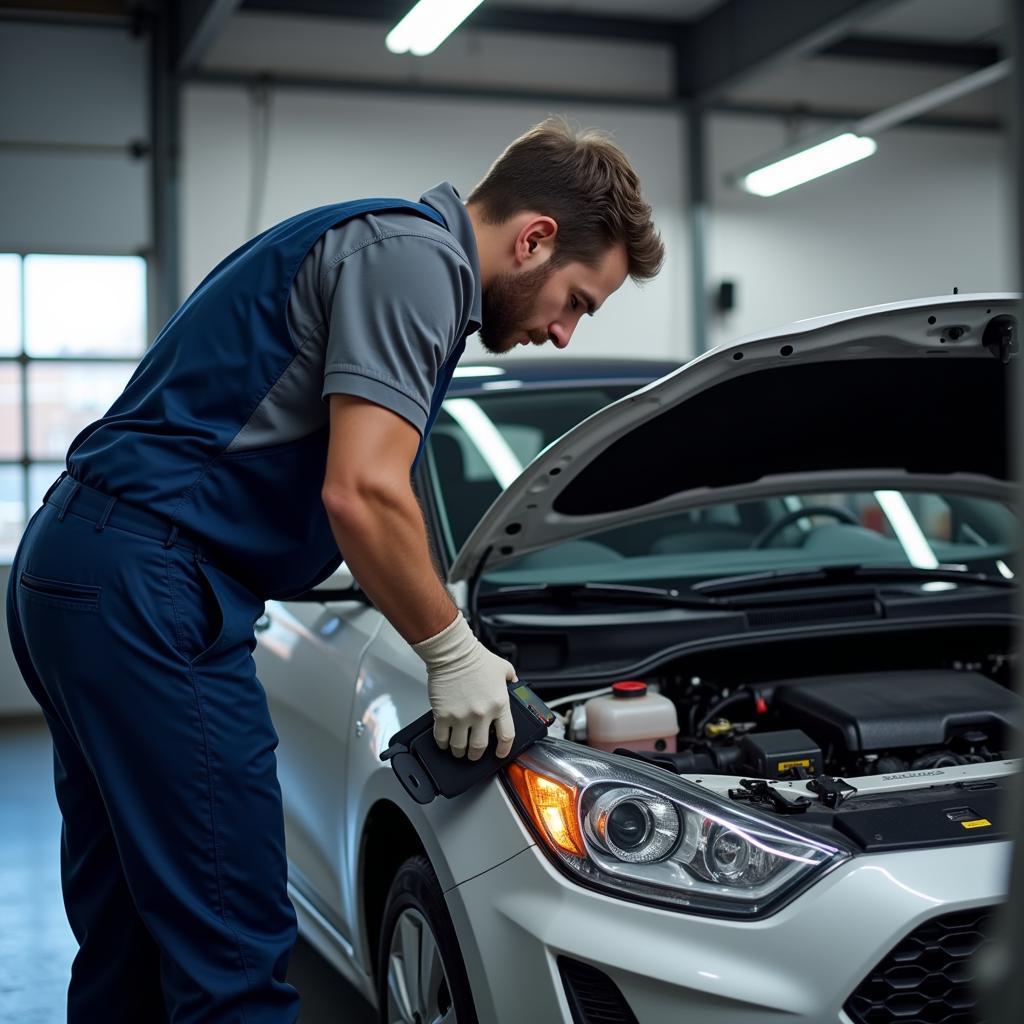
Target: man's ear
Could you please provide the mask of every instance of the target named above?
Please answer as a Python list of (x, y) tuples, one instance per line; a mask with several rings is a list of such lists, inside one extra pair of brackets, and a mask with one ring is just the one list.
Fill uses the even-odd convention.
[(546, 263), (552, 256), (558, 228), (557, 222), (549, 216), (533, 215), (521, 226), (515, 238), (514, 245), (514, 253), (516, 264), (524, 269), (534, 269)]

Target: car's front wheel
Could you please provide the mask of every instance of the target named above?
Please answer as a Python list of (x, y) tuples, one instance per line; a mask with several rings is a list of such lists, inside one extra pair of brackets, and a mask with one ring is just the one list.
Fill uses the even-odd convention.
[(428, 858), (418, 854), (405, 861), (394, 878), (385, 904), (380, 939), (377, 982), (381, 1024), (477, 1024), (477, 1018), (454, 927), (445, 905), (443, 893)]

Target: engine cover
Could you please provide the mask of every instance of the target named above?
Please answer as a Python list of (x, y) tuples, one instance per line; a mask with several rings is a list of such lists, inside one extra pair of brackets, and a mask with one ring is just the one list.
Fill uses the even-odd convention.
[(778, 682), (773, 688), (773, 707), (788, 723), (803, 729), (825, 748), (832, 745), (835, 755), (864, 753), (915, 747), (942, 747), (955, 735), (973, 727), (1001, 740), (1020, 725), (1023, 702), (1016, 695), (980, 673), (949, 670), (918, 670), (820, 677)]

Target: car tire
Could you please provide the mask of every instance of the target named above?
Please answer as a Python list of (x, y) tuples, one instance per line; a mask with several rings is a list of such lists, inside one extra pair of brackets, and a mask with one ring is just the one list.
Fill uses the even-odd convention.
[[(384, 908), (378, 951), (377, 991), (380, 1024), (478, 1024), (467, 974), (452, 921), (446, 907), (442, 890), (431, 864), (425, 856), (417, 855), (406, 860), (395, 875)], [(425, 961), (428, 965), (425, 978), (421, 969)]]

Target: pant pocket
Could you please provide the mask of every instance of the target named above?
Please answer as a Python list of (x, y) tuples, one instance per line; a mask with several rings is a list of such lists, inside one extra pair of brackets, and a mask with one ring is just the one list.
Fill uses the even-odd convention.
[(26, 598), (68, 610), (91, 611), (98, 610), (101, 591), (99, 586), (77, 583), (70, 581), (50, 579), (22, 571), (18, 578), (19, 590)]
[(175, 643), (180, 653), (191, 662), (208, 652), (219, 639), (223, 626), (223, 614), (217, 595), (203, 573), (197, 560), (191, 554), (178, 550), (170, 560), (169, 575), (175, 630)]
[(174, 573), (173, 592), (179, 649), (192, 665), (209, 660), (238, 643), (255, 644), (253, 624), (263, 610), (263, 603), (237, 581), (207, 561), (189, 558), (187, 564), (183, 558)]

